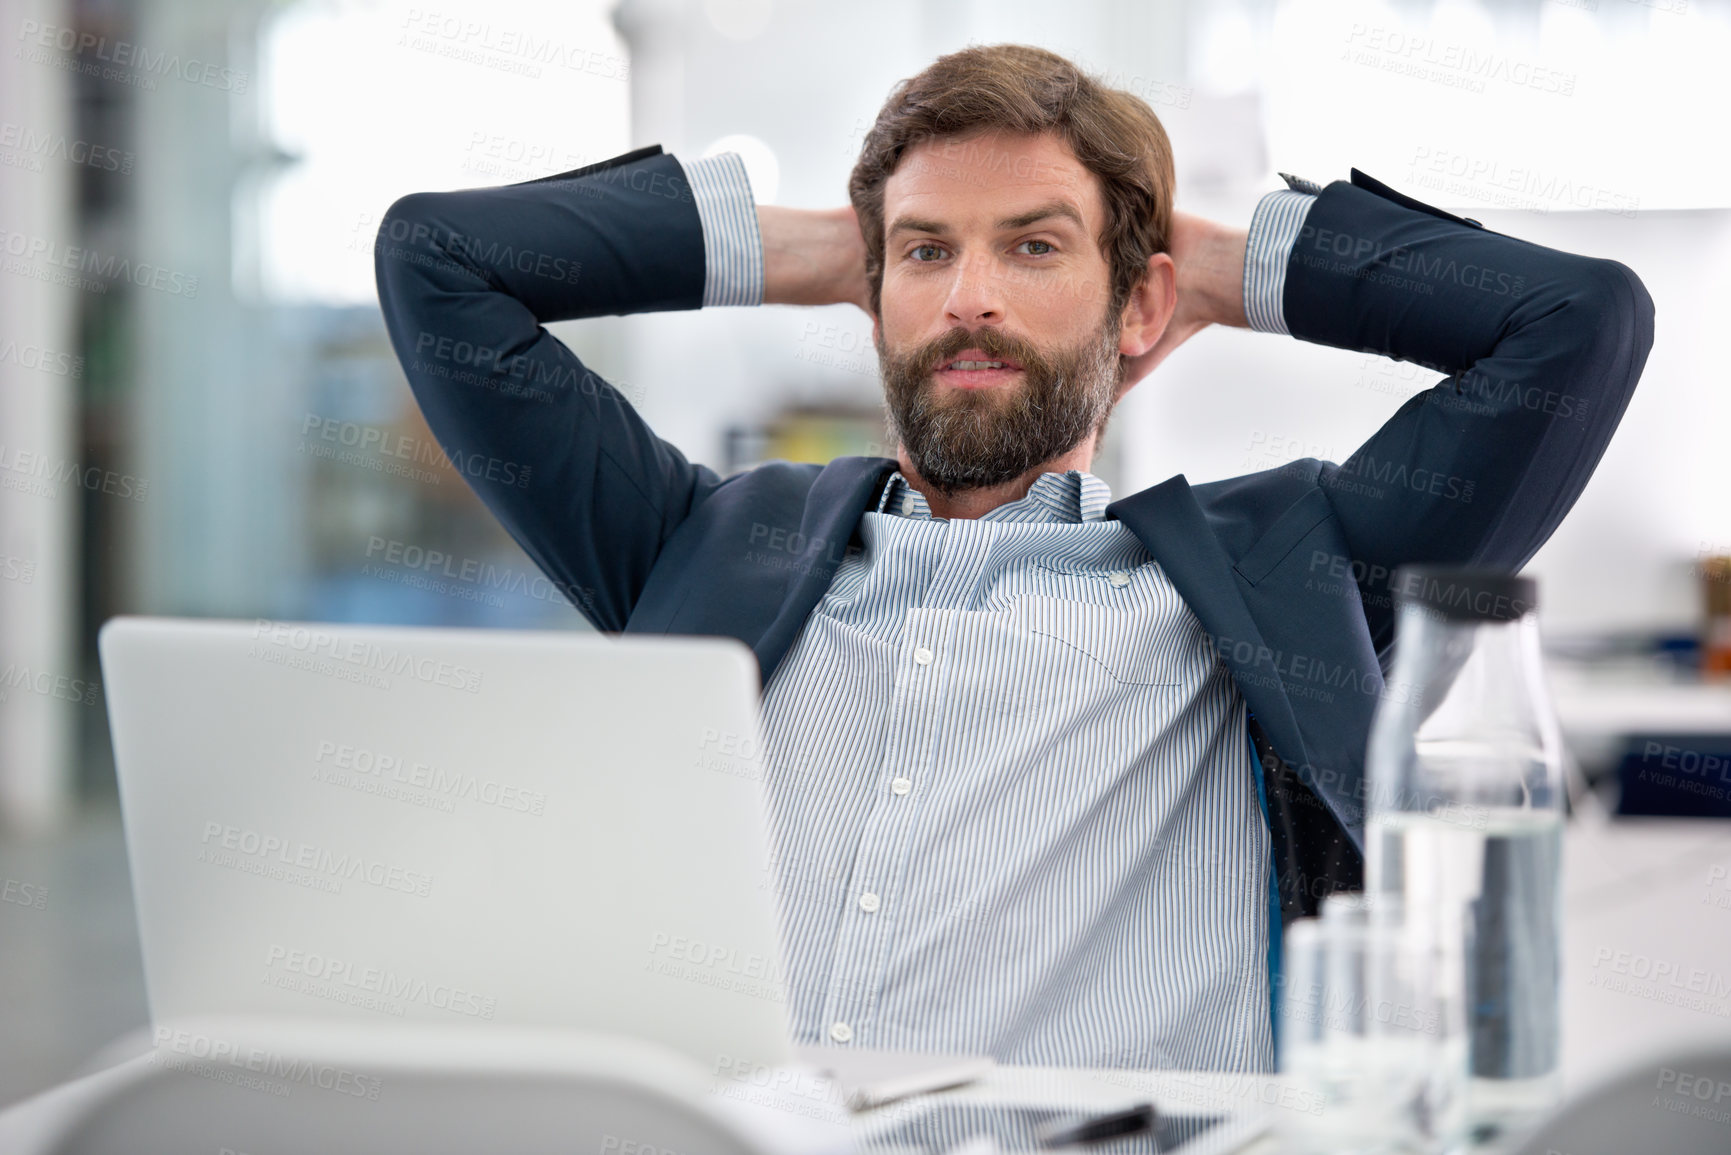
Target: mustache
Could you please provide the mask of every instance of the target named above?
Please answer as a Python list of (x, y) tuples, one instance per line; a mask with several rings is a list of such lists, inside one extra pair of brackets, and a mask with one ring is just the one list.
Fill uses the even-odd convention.
[(907, 360), (908, 367), (920, 378), (928, 377), (941, 365), (968, 349), (978, 349), (992, 359), (1015, 361), (1031, 376), (1036, 377), (1049, 369), (1047, 360), (1035, 346), (1024, 340), (995, 327), (988, 327), (977, 330), (956, 327), (922, 347)]

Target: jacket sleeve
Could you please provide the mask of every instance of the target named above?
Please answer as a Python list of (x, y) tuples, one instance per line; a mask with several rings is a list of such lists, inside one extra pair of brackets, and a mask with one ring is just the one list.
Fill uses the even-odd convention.
[(1354, 170), (1352, 183), (1335, 181), (1311, 204), (1287, 264), (1282, 304), (1290, 333), (1303, 340), (1410, 361), (1449, 376), (1411, 399), (1342, 464), (1322, 463), (1318, 479), (1350, 544), (1374, 643), (1380, 651), (1392, 637), (1393, 613), (1387, 593), (1395, 567), (1409, 563), (1444, 563), (1519, 570), (1551, 535), (1587, 484), (1626, 408), (1653, 341), (1654, 305), (1638, 276), (1620, 262), (1570, 254), (1509, 237), (1403, 197)]
[(416, 399), (434, 435), (475, 492), (560, 591), (600, 630), (622, 630), (666, 539), (721, 480), (652, 431), (626, 399), (543, 327), (550, 321), (700, 307), (706, 271), (704, 237), (691, 186), (677, 160), (653, 146), (584, 169), (502, 187), (410, 194), (392, 204), (381, 223), (375, 247), (375, 279), (388, 334)]

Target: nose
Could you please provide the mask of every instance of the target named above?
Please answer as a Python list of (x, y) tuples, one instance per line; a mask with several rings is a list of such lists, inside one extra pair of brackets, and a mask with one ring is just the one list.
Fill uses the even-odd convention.
[(979, 325), (1002, 323), (1005, 318), (1001, 279), (988, 261), (975, 254), (956, 261), (951, 288), (945, 302), (945, 319), (953, 326), (972, 328)]

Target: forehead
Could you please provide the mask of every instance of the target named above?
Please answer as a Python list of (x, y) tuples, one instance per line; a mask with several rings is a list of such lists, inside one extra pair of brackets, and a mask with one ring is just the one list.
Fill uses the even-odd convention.
[(1099, 231), (1104, 213), (1099, 179), (1079, 161), (1067, 143), (1055, 133), (1015, 134), (996, 130), (967, 136), (937, 138), (919, 143), (908, 150), (884, 186), (884, 217), (886, 225), (905, 213), (959, 225), (975, 219), (998, 219), (1017, 210), (1059, 200), (1075, 205), (1091, 232)]

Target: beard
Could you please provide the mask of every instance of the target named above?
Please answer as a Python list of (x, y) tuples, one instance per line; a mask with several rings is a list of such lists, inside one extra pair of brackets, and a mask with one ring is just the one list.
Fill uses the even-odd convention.
[[(1089, 434), (1104, 432), (1122, 374), (1118, 348), (1119, 318), (1109, 311), (1101, 326), (1075, 347), (1044, 351), (993, 326), (973, 331), (958, 327), (907, 353), (888, 351), (880, 333), (876, 343), (892, 429), (919, 475), (944, 496), (1002, 485), (1076, 448)], [(969, 348), (981, 350), (988, 358), (1012, 361), (1022, 366), (1023, 380), (1016, 385), (940, 390), (933, 372)]]

